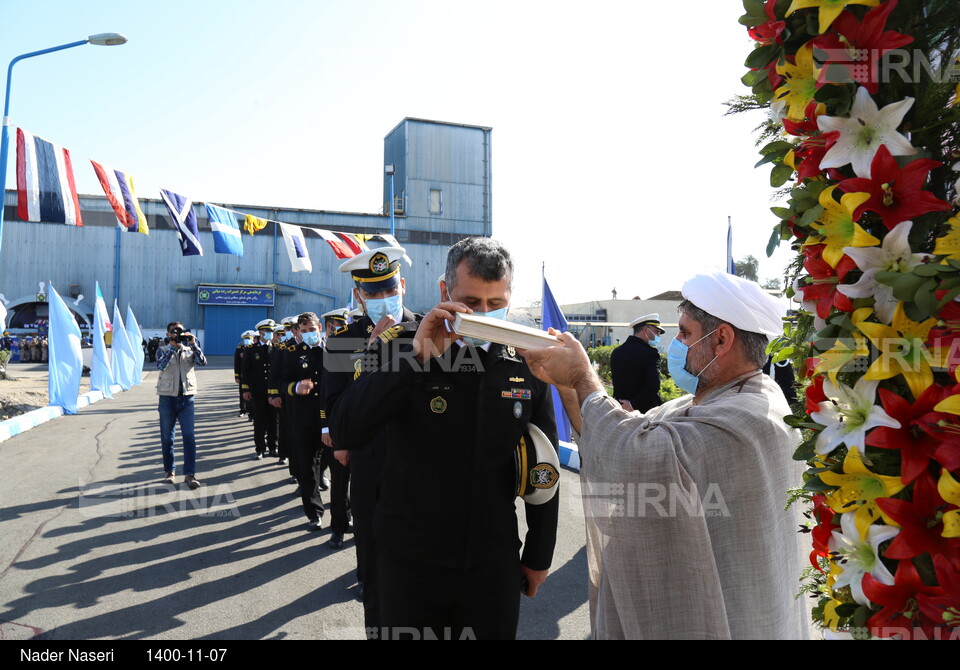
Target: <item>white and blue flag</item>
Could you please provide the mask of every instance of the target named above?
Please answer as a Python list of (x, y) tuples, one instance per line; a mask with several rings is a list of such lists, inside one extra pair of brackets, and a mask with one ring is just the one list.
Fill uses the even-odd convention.
[(177, 233), (180, 243), (182, 256), (203, 255), (203, 251), (199, 238), (199, 231), (196, 217), (194, 213), (192, 200), (174, 192), (161, 189), (161, 196), (168, 209), (173, 227)]
[(244, 253), (241, 235), (235, 213), (230, 210), (215, 205), (205, 204), (214, 240), (215, 253), (230, 254), (242, 257)]

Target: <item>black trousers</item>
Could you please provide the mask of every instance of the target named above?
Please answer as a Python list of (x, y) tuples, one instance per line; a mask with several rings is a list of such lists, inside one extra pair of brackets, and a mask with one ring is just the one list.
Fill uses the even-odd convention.
[(350, 501), (354, 527), (354, 537), (357, 559), (357, 579), (364, 584), (363, 596), (364, 624), (367, 628), (380, 628), (379, 581), (377, 575), (376, 543), (373, 532), (373, 518), (376, 505), (379, 481), (383, 463), (383, 455), (376, 452), (375, 447), (371, 446), (365, 449), (351, 452), (350, 471)]
[(312, 521), (322, 517), (325, 510), (318, 486), (320, 471), (321, 455), (324, 449), (321, 439), (321, 429), (317, 427), (301, 427), (295, 430), (294, 453), (291, 460), (296, 462), (295, 470), (299, 485), (303, 510), (308, 519)]
[(332, 448), (324, 446), (323, 448), (326, 453), (326, 461), (329, 466), (331, 475), (330, 498), (330, 505), (332, 517), (331, 522), (331, 528), (333, 532), (345, 533), (351, 521), (349, 494), (350, 471), (349, 466), (342, 466), (334, 457)]
[(515, 639), (519, 616), (521, 579), (519, 555), (515, 548), (507, 548), (498, 558), (466, 570), (444, 568), (399, 556), (381, 543), (378, 550), (378, 565), (380, 584), (381, 627), (378, 632), (381, 639)]
[(277, 414), (276, 409), (269, 405), (266, 394), (252, 393), (251, 408), (253, 412), (254, 436), (256, 453), (264, 453), (268, 450), (277, 450)]

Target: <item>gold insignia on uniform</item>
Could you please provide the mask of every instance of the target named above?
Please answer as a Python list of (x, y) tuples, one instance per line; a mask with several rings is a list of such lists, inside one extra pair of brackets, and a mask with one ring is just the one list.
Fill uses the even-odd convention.
[(545, 489), (552, 487), (557, 479), (559, 478), (559, 474), (555, 468), (549, 463), (539, 463), (530, 470), (529, 482), (534, 488)]
[(514, 347), (510, 345), (509, 344), (506, 348), (506, 352), (508, 356), (513, 357), (516, 355), (516, 351)]
[(348, 331), (348, 327), (349, 326), (345, 325), (335, 331), (333, 335), (339, 335), (344, 332)]
[(256, 360), (259, 360), (260, 358), (260, 354), (256, 354), (255, 357)]
[(367, 326), (367, 329), (366, 331), (369, 335), (374, 330), (374, 326), (375, 325), (371, 324)]
[(442, 396), (438, 396), (430, 401), (430, 408), (433, 413), (441, 414), (445, 412), (447, 408), (447, 402)]
[(403, 326), (399, 325), (394, 326), (389, 328), (383, 332), (379, 335), (379, 339), (385, 344), (394, 339), (398, 337), (404, 330)]
[(512, 377), (508, 379), (510, 380), (508, 381), (515, 383), (522, 383), (526, 380), (522, 377)]
[(354, 375), (354, 380), (358, 379), (362, 372), (363, 367), (362, 364), (362, 359), (358, 358), (355, 362), (354, 367), (355, 372)]
[(390, 264), (388, 257), (382, 253), (377, 253), (372, 256), (369, 263), (369, 270), (375, 275), (380, 275), (384, 274), (389, 270)]

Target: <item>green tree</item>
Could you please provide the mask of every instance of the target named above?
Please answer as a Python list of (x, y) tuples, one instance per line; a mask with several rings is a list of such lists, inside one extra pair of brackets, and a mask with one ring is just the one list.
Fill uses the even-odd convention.
[(756, 282), (760, 281), (758, 280), (759, 261), (752, 255), (748, 255), (735, 263), (737, 276)]

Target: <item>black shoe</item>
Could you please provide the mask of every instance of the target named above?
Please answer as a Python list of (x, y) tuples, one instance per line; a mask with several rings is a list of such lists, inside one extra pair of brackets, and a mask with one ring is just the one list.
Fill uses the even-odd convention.
[(328, 545), (333, 549), (340, 549), (343, 544), (343, 533), (337, 532), (333, 532), (331, 539), (328, 541)]
[(269, 452), (269, 456), (272, 457), (276, 458), (278, 455), (278, 453), (276, 449), (270, 449)]
[(278, 462), (278, 465), (286, 465), (287, 463), (287, 459), (285, 458), (280, 458)]
[(330, 488), (330, 483), (329, 479), (325, 476), (323, 476), (318, 483), (318, 487), (320, 491), (326, 491)]
[(262, 452), (256, 452), (255, 459), (256, 460), (262, 460), (264, 457), (264, 453)]
[(309, 521), (308, 526), (310, 531), (317, 531), (321, 530), (322, 526), (322, 517)]
[(354, 532), (354, 527), (352, 523), (348, 523), (345, 532), (353, 534)]

